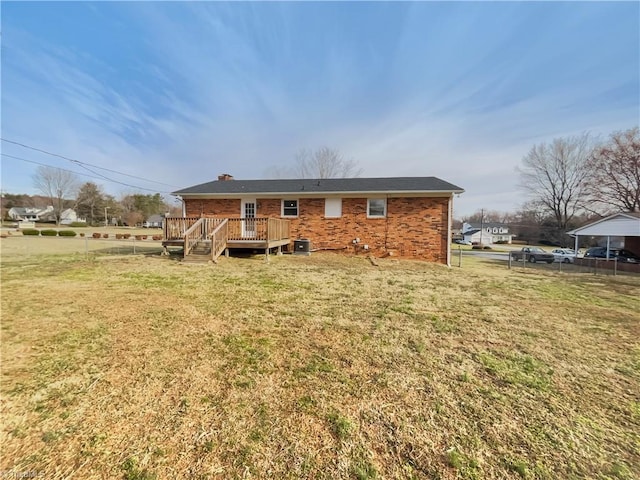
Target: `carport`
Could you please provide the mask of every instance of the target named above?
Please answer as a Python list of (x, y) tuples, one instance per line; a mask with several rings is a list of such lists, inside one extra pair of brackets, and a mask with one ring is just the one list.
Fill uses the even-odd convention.
[(610, 242), (611, 237), (624, 237), (624, 244), (626, 249), (640, 255), (640, 213), (631, 212), (629, 213), (620, 213), (612, 215), (566, 233), (575, 238), (575, 251), (578, 252), (579, 237), (590, 236), (597, 236), (606, 237), (607, 259), (609, 258)]

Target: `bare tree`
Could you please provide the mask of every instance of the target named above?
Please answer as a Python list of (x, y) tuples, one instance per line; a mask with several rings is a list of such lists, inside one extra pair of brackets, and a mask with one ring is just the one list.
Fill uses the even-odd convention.
[(495, 210), (478, 210), (471, 215), (463, 217), (463, 221), (467, 223), (479, 223), (483, 222), (490, 223), (506, 223), (512, 214), (508, 212), (503, 212)]
[(541, 144), (534, 146), (522, 161), (522, 167), (517, 169), (520, 175), (521, 187), (537, 205), (541, 205), (554, 220), (555, 226), (559, 233), (566, 231), (571, 221), (580, 211), (584, 202), (586, 193), (586, 181), (589, 172), (587, 166), (593, 147), (588, 132), (578, 136), (554, 139), (550, 144)]
[(61, 214), (65, 206), (65, 197), (68, 198), (74, 195), (78, 186), (78, 179), (76, 175), (69, 171), (47, 166), (39, 166), (36, 172), (32, 177), (34, 185), (42, 194), (49, 198), (54, 210), (56, 224), (59, 225)]
[(618, 211), (640, 212), (640, 129), (636, 127), (625, 131), (615, 132), (611, 135), (609, 141), (594, 150), (593, 155), (589, 163), (590, 176), (588, 182), (588, 188), (591, 202), (611, 207)]
[(295, 156), (294, 164), (290, 167), (276, 166), (267, 171), (267, 175), (273, 178), (348, 178), (357, 177), (362, 174), (362, 169), (358, 167), (358, 162), (352, 159), (347, 159), (336, 149), (326, 147), (322, 147), (314, 151), (304, 149), (300, 150)]

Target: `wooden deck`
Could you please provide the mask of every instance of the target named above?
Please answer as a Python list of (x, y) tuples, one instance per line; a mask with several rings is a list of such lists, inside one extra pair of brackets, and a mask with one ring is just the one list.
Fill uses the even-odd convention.
[(215, 262), (222, 252), (231, 248), (238, 249), (263, 249), (268, 256), (270, 248), (279, 248), (290, 243), (290, 228), (288, 220), (273, 218), (250, 218), (246, 219), (234, 218), (206, 217), (166, 217), (164, 224), (164, 235), (162, 244), (165, 250), (169, 247), (183, 247), (185, 261), (188, 257), (205, 259), (210, 253), (210, 260)]

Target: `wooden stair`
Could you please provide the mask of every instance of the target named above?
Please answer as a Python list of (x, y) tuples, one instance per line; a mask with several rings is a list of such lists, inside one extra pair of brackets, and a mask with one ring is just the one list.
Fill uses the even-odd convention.
[(212, 260), (211, 251), (211, 240), (200, 240), (194, 246), (189, 254), (184, 256), (183, 262), (188, 263), (207, 263)]

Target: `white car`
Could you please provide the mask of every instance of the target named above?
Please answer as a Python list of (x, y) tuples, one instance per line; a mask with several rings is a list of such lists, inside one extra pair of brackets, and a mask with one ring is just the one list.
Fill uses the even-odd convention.
[(554, 262), (570, 263), (574, 263), (576, 256), (576, 252), (572, 249), (562, 248), (551, 250), (554, 255)]

